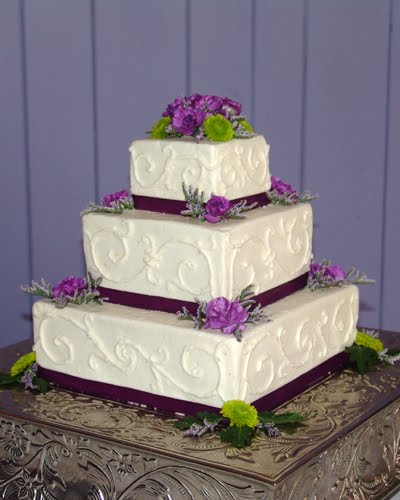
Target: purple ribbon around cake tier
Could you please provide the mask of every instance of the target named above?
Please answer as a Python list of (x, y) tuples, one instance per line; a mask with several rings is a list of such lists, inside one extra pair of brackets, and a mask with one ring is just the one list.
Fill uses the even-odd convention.
[[(196, 302), (183, 301), (178, 299), (174, 299), (137, 293), (122, 291), (104, 287), (98, 287), (102, 297), (108, 297), (109, 303), (155, 311), (160, 311), (170, 313), (175, 313), (183, 307), (186, 307), (191, 314), (195, 315), (197, 311), (198, 305)], [(267, 306), (292, 294), (302, 289), (307, 285), (308, 273), (304, 273), (297, 278), (254, 296), (253, 299), (263, 307)]]
[[(110, 400), (140, 404), (152, 408), (169, 412), (176, 412), (193, 415), (200, 411), (219, 412), (219, 408), (151, 393), (132, 388), (122, 387), (107, 383), (84, 379), (59, 372), (39, 367), (40, 376), (62, 388), (85, 394)], [(348, 354), (343, 352), (336, 355), (292, 381), (257, 400), (252, 403), (258, 411), (271, 410), (277, 407), (320, 382), (333, 373), (343, 368), (348, 361)]]
[[(139, 210), (149, 211), (169, 214), (180, 215), (182, 211), (187, 210), (187, 202), (185, 201), (168, 199), (138, 195), (133, 195), (134, 207)], [(255, 202), (257, 202), (257, 208), (267, 205), (270, 203), (265, 192), (230, 201), (233, 205), (244, 200), (250, 205)]]

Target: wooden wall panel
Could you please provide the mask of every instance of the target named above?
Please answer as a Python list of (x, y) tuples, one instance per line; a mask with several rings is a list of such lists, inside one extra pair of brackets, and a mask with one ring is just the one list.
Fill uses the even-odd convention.
[(362, 310), (360, 323), (376, 327), (379, 322), (380, 270), (382, 223), (382, 207), (385, 137), (385, 118), (389, 1), (361, 0), (349, 0), (345, 2), (311, 0), (309, 4), (308, 21), (308, 57), (306, 81), (305, 150), (305, 185), (319, 192), (321, 199), (313, 204), (316, 225), (315, 252), (317, 258), (331, 257), (344, 266), (356, 265), (378, 281), (378, 285), (360, 288)]
[(93, 129), (90, 17), (90, 0), (70, 0), (66, 2), (55, 2), (51, 0), (38, 0), (25, 3), (25, 16), (27, 51), (27, 68), (29, 135), (29, 163), (31, 178), (33, 253), (33, 274), (36, 279), (43, 276), (52, 281), (69, 274), (80, 274), (84, 271), (80, 211), (94, 196)]
[(253, 33), (252, 2), (248, 0), (204, 0), (200, 2), (190, 2), (189, 28), (190, 38), (189, 42), (190, 50), (188, 74), (189, 78), (189, 93), (197, 93), (212, 94), (229, 97), (242, 102), (242, 111), (251, 121), (252, 95), (252, 45)]
[(400, 299), (400, 294), (398, 290), (400, 281), (400, 184), (400, 1), (392, 1), (392, 21), (391, 44), (388, 90), (387, 141), (387, 181), (386, 185), (387, 191), (384, 195), (385, 219), (384, 245), (382, 256), (384, 279), (381, 287), (382, 293), (382, 326), (387, 329), (400, 331), (400, 317), (399, 313)]
[(117, 5), (107, 0), (100, 0), (95, 2), (95, 20), (96, 42), (95, 48), (97, 88), (97, 97), (99, 196), (122, 189), (129, 186), (129, 157), (128, 148), (132, 140), (145, 137), (145, 132), (151, 129), (153, 123), (159, 119), (167, 104), (177, 96), (185, 93), (186, 83), (186, 5), (184, 0), (169, 2), (158, 0), (119, 1)]
[(270, 155), (270, 167), (272, 174), (277, 175), (299, 189), (301, 184), (302, 138), (302, 122), (304, 57), (304, 6), (302, 1), (294, 0), (258, 0), (255, 4), (255, 46), (254, 50), (255, 60), (254, 69), (255, 73), (254, 106), (255, 129), (264, 135), (271, 146)]
[(0, 1), (0, 170), (0, 179), (2, 208), (0, 212), (1, 244), (0, 274), (1, 278), (0, 317), (1, 317), (0, 346), (27, 338), (31, 334), (30, 311), (31, 299), (19, 290), (19, 285), (30, 281), (29, 249), (29, 198), (25, 157), (24, 124), (24, 95), (22, 81), (22, 50), (20, 4), (14, 0)]

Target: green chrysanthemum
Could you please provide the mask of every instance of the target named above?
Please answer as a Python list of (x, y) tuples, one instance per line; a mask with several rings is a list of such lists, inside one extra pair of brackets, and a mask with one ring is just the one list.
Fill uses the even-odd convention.
[(10, 370), (10, 374), (11, 376), (15, 376), (25, 371), (30, 365), (36, 361), (36, 354), (35, 352), (31, 352), (25, 355), (24, 355), (17, 360), (13, 365)]
[(230, 426), (236, 425), (238, 427), (246, 426), (252, 428), (256, 427), (258, 425), (259, 421), (258, 413), (255, 407), (241, 400), (231, 400), (224, 403), (220, 413), (226, 418), (230, 419)]
[(169, 117), (164, 117), (157, 121), (153, 126), (151, 132), (151, 138), (156, 139), (164, 139), (168, 136), (165, 129), (170, 124), (171, 120), (172, 119), (168, 116)]
[(251, 134), (255, 133), (254, 132), (253, 128), (247, 120), (241, 120), (239, 123), (245, 130)]
[(367, 347), (377, 352), (381, 352), (384, 348), (382, 341), (363, 332), (358, 331), (357, 334), (354, 344)]
[(233, 127), (230, 121), (225, 118), (221, 115), (217, 115), (213, 116), (209, 116), (204, 122), (204, 132), (208, 139), (218, 142), (225, 142), (231, 140), (234, 136), (234, 132)]

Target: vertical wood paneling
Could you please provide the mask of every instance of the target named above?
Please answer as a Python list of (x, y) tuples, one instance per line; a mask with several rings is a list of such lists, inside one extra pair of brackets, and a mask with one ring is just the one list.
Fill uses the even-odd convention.
[(30, 299), (20, 291), (19, 285), (30, 281), (29, 258), (28, 212), (28, 203), (25, 161), (24, 126), (24, 106), (22, 78), (20, 6), (16, 0), (7, 0), (0, 3), (0, 137), (0, 179), (2, 203), (0, 214), (1, 240), (0, 265), (1, 287), (3, 292), (0, 298), (0, 315), (1, 319), (0, 346), (21, 340), (28, 337), (31, 331), (30, 314)]
[(251, 118), (252, 90), (252, 2), (248, 0), (204, 0), (200, 2), (191, 1), (190, 16), (190, 66), (189, 70), (190, 78), (190, 93), (198, 93), (213, 94), (230, 97), (241, 102), (243, 113)]
[(79, 212), (94, 196), (93, 131), (90, 19), (89, 0), (70, 0), (66, 2), (55, 2), (51, 0), (39, 0), (25, 3), (25, 22), (26, 28), (29, 132), (32, 203), (33, 274), (36, 279), (44, 276), (53, 281), (67, 274), (79, 274), (83, 272), (82, 232)]
[(186, 85), (186, 26), (186, 5), (184, 0), (169, 2), (161, 0), (139, 0), (134, 2), (126, 0), (116, 3), (105, 0), (95, 1), (96, 29), (97, 104), (100, 188), (100, 196), (129, 186), (129, 159), (128, 148), (132, 140), (145, 137), (145, 132), (151, 129), (154, 122), (159, 119), (167, 104), (177, 96), (184, 94)]
[(385, 235), (383, 260), (384, 266), (384, 283), (382, 297), (382, 328), (400, 331), (399, 308), (400, 304), (398, 288), (400, 281), (400, 267), (399, 263), (400, 251), (400, 199), (399, 195), (400, 187), (400, 1), (393, 1), (392, 20), (390, 71), (387, 73), (390, 79), (388, 89), (388, 120), (387, 137), (388, 141), (387, 188), (385, 204)]
[[(382, 198), (385, 140), (385, 110), (389, 1), (351, 0), (343, 2), (311, 0), (309, 4), (308, 43), (307, 106), (305, 120), (305, 185), (319, 192), (322, 199), (313, 205), (317, 228), (314, 247), (317, 258), (331, 257), (346, 267), (355, 264), (380, 282), (380, 258), (382, 227)], [(373, 326), (378, 326), (380, 285), (360, 288), (361, 306), (361, 323)]]
[(300, 176), (301, 168), (301, 135), (303, 91), (302, 81), (303, 77), (303, 42), (304, 38), (303, 27), (304, 8), (302, 2), (298, 0), (257, 0), (255, 7), (256, 34), (255, 53), (255, 129), (264, 135), (271, 146), (270, 159), (270, 166), (271, 172), (299, 188), (301, 180)]

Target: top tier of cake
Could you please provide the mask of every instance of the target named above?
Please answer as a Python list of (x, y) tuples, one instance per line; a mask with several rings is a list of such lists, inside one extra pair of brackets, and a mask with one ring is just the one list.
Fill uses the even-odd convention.
[(233, 140), (219, 143), (213, 142), (198, 142), (192, 137), (162, 140), (148, 139), (134, 141), (130, 146), (131, 160), (131, 191), (134, 196), (141, 196), (184, 201), (182, 182), (187, 186), (192, 186), (204, 192), (206, 200), (213, 194), (233, 200), (241, 199), (257, 194), (266, 192), (271, 186), (268, 160), (269, 146), (262, 135), (256, 135), (250, 138)]

